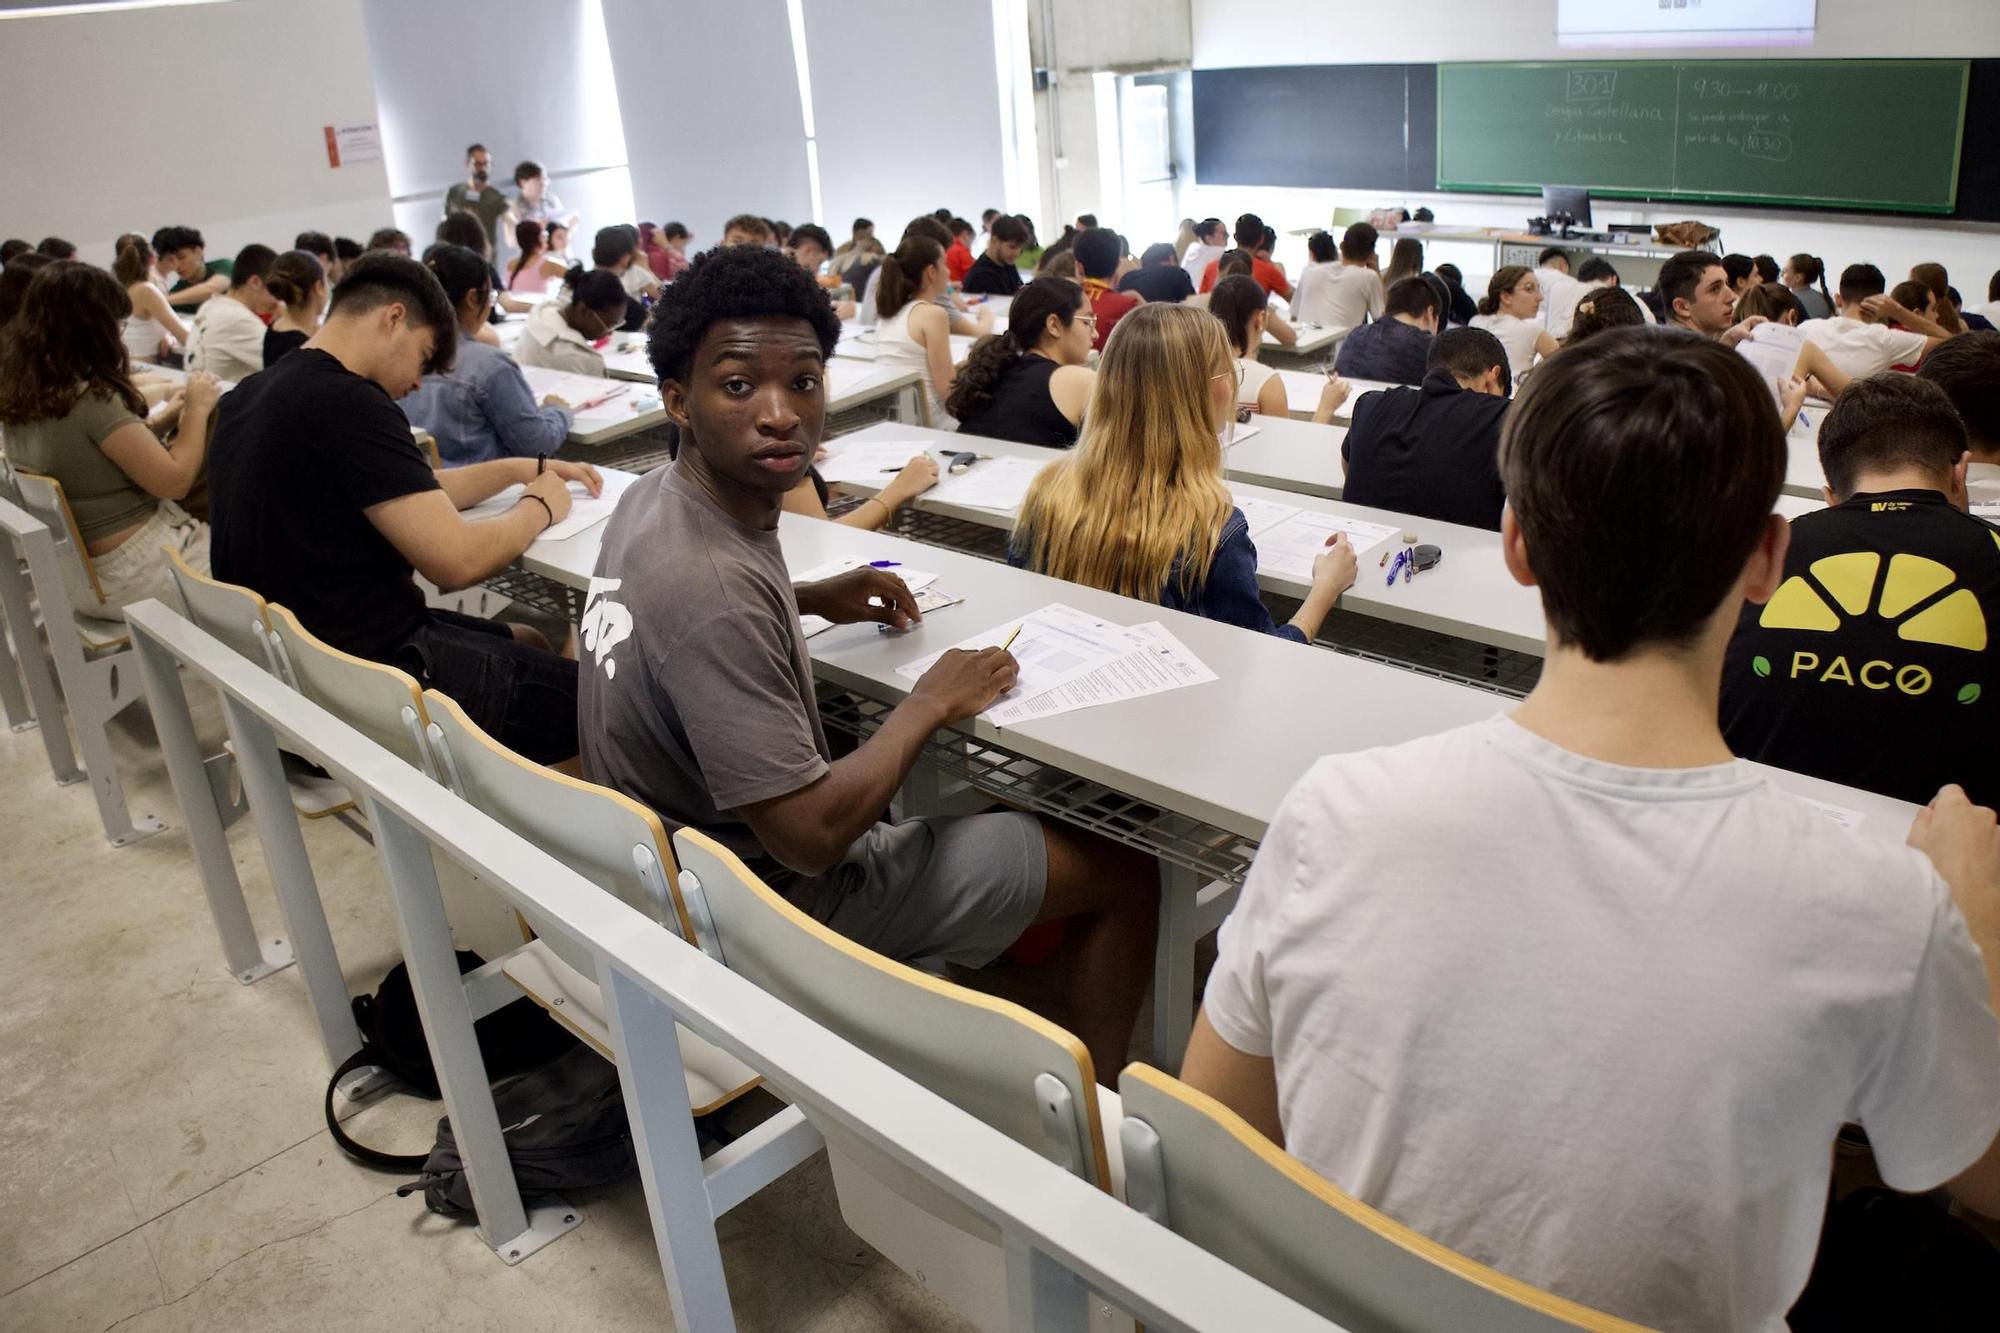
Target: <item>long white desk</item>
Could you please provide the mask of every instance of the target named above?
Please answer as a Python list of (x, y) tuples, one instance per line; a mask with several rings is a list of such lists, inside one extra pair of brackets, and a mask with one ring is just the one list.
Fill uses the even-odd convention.
[(1296, 419), (1254, 415), (1250, 422), (1234, 427), (1239, 434), (1254, 429), (1254, 433), (1231, 444), (1224, 452), (1224, 471), (1230, 480), (1297, 494), (1337, 500), (1343, 495), (1344, 471), (1340, 450), (1348, 429), (1342, 425), (1322, 425)]
[[(872, 361), (876, 359), (876, 330), (854, 321), (843, 323), (841, 336), (834, 353), (836, 359)], [(976, 340), (975, 336), (954, 334), (949, 337), (951, 359), (954, 364), (963, 363)], [(1004, 321), (1000, 321), (1000, 327), (1004, 327)]]
[[(1318, 405), (1326, 380), (1324, 373), (1316, 370), (1301, 370), (1280, 367), (1276, 373), (1285, 386), (1288, 414), (1296, 420), (1310, 421)], [(1334, 422), (1344, 426), (1350, 421), (1354, 404), (1365, 393), (1396, 387), (1388, 382), (1358, 379), (1349, 379), (1350, 392), (1334, 414)]]
[[(815, 675), (820, 682), (881, 704), (895, 704), (912, 688), (895, 669), (988, 626), (999, 626), (1055, 601), (1124, 625), (1159, 619), (1219, 677), (1214, 682), (1005, 728), (976, 719), (958, 728), (983, 746), (1067, 773), (1197, 826), (1164, 831), (1150, 814), (1115, 833), (1178, 866), (1163, 874), (1162, 913), (1155, 963), (1154, 1057), (1173, 1063), (1184, 1046), (1194, 1003), (1194, 941), (1218, 924), (1234, 899), (1230, 887), (1202, 883), (1214, 873), (1206, 860), (1184, 856), (1191, 842), (1213, 849), (1260, 841), (1286, 792), (1318, 757), (1398, 743), (1489, 717), (1507, 706), (1498, 695), (1347, 656), (1303, 650), (1296, 644), (891, 535), (786, 514), (778, 529), (788, 568), (802, 571), (838, 558), (896, 561), (938, 574), (937, 588), (963, 600), (899, 635), (869, 625), (837, 626), (808, 641)], [(1893, 800), (1769, 769), (1779, 787), (1853, 813), (1872, 833), (1901, 840), (1915, 809)], [(522, 558), (527, 569), (575, 588), (588, 587), (604, 532), (602, 523), (562, 542), (536, 542)], [(1103, 808), (1066, 807), (1023, 786), (1006, 788), (1006, 799), (1101, 830)], [(963, 750), (948, 744), (937, 748), (947, 763)], [(1255, 846), (1236, 846), (1227, 853), (1246, 857)], [(595, 669), (586, 651), (581, 669)]]
[[(1445, 553), (1440, 565), (1407, 581), (1388, 584), (1377, 559), (1401, 544), (1397, 535), (1360, 553), (1357, 583), (1341, 598), (1341, 607), (1399, 624), (1537, 656), (1543, 653), (1543, 628), (1538, 594), (1516, 583), (1503, 567), (1497, 532), (1389, 513), (1311, 495), (1284, 492), (1233, 481), (1230, 489), (1241, 498), (1381, 523), (1416, 533), (1422, 542), (1438, 545)], [(976, 449), (980, 453), (1054, 461), (1060, 451), (955, 433), (885, 423), (844, 437), (847, 441), (911, 441), (946, 450)], [(913, 504), (921, 510), (998, 530), (1012, 527), (1013, 514), (953, 502), (949, 478)], [(1310, 587), (1288, 574), (1259, 570), (1259, 585), (1270, 593), (1303, 599)], [(870, 493), (873, 488), (853, 484), (855, 492)]]
[(1267, 331), (1263, 336), (1260, 355), (1275, 362), (1281, 359), (1290, 359), (1315, 362), (1327, 359), (1349, 330), (1308, 323), (1293, 324), (1298, 339), (1294, 346), (1286, 347)]
[(568, 443), (587, 447), (598, 446), (636, 433), (665, 425), (669, 421), (658, 392), (627, 381), (572, 374), (540, 367), (527, 367), (522, 370), (537, 401), (554, 392), (574, 407), (612, 395), (596, 407), (574, 412)]
[[(922, 377), (917, 371), (875, 366), (867, 361), (836, 357), (829, 362), (826, 370), (827, 414), (832, 415), (869, 406), (885, 399), (895, 400), (891, 413), (899, 420), (917, 420)], [(648, 358), (645, 334), (621, 334), (604, 353), (608, 373), (615, 379), (654, 384), (657, 378)]]

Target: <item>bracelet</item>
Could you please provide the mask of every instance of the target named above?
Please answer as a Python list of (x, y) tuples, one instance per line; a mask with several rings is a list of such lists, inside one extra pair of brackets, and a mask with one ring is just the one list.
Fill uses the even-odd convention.
[(864, 499), (863, 504), (870, 503), (876, 503), (882, 507), (887, 514), (893, 515), (894, 511), (892, 507), (889, 506), (876, 495), (869, 495)]
[(547, 516), (547, 520), (542, 531), (545, 531), (555, 523), (552, 510), (547, 501), (538, 495), (531, 494), (523, 494), (522, 501), (531, 500), (542, 505)]

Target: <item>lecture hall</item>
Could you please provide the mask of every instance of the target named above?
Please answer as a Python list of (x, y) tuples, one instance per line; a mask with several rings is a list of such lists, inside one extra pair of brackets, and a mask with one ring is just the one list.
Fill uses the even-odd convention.
[(2000, 6), (1979, 0), (1411, 0), (1383, 11), (1265, 0), (4, 0), (0, 63), (11, 197), (0, 218), (0, 936), (0, 1328), (26, 1333), (448, 1328), (780, 1333), (1956, 1332), (2000, 1328), (2000, 600)]

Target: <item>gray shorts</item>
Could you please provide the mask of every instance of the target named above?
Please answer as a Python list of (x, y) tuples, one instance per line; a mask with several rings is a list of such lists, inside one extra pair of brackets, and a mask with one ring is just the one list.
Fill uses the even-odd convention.
[(966, 966), (982, 966), (997, 957), (1035, 920), (1043, 901), (1047, 875), (1047, 849), (1037, 817), (1017, 811), (917, 819), (877, 824), (858, 838), (841, 862), (821, 876), (788, 884), (784, 893), (795, 905), (847, 938), (896, 960), (940, 959)]

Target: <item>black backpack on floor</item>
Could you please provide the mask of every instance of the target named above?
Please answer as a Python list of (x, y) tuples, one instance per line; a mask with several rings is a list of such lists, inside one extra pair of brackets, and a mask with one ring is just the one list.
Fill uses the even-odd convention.
[[(412, 1094), (434, 1101), (442, 1096), (424, 1034), (406, 964), (398, 963), (386, 976), (374, 994), (354, 997), (351, 1005), (363, 1045), (330, 1077), (324, 1100), (325, 1121), (332, 1138), (350, 1157), (369, 1165), (404, 1173), (424, 1167), (429, 1154), (391, 1154), (367, 1147), (351, 1138), (335, 1116), (334, 1097), (339, 1082), (357, 1068), (378, 1067), (395, 1076)], [(496, 1081), (537, 1068), (566, 1053), (588, 1049), (534, 1001), (524, 996), (477, 1021), (474, 1027), (489, 1077)], [(478, 954), (459, 950), (456, 956), (461, 975), (484, 965)]]

